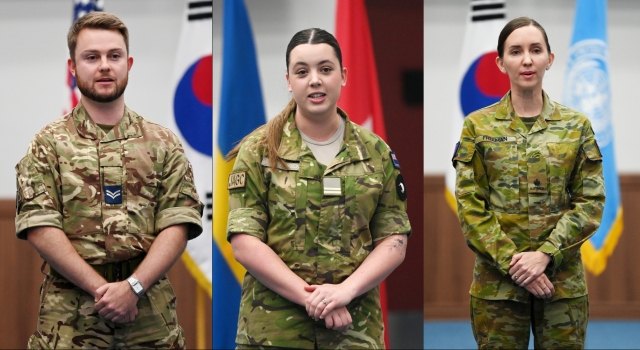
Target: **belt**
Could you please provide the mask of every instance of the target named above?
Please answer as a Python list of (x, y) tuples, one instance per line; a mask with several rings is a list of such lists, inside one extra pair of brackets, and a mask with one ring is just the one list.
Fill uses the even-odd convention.
[[(142, 254), (134, 258), (128, 260), (97, 265), (90, 265), (93, 269), (110, 283), (124, 280), (130, 276), (142, 261), (147, 254)], [(65, 278), (50, 265), (49, 271), (52, 276), (60, 278)]]

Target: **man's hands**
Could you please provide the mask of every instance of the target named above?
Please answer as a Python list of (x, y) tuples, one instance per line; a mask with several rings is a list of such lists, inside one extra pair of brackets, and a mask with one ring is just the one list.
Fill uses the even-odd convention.
[(138, 312), (137, 305), (138, 297), (131, 288), (130, 284), (126, 281), (108, 283), (103, 285), (97, 289), (95, 295), (96, 302), (94, 307), (102, 317), (112, 322), (121, 323), (129, 322), (134, 320)]

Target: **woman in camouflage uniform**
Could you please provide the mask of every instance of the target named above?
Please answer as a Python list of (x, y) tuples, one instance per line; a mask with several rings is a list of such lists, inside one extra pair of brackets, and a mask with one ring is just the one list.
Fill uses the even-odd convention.
[(520, 17), (509, 22), (500, 33), (496, 62), (500, 70), (509, 76), (511, 89), (499, 102), (467, 115), (453, 161), (457, 173), (456, 192), (459, 218), (468, 246), (477, 254), (471, 291), (471, 317), (473, 332), (479, 348), (527, 348), (531, 327), (536, 348), (583, 348), (589, 313), (586, 282), (579, 248), (598, 228), (604, 206), (605, 194), (600, 152), (587, 116), (550, 100), (542, 88), (542, 78), (554, 61), (546, 33), (538, 23), (530, 18)]
[(239, 348), (280, 347), (307, 348), (384, 348), (382, 319), (378, 284), (404, 260), (410, 226), (406, 212), (406, 191), (395, 155), (380, 138), (350, 121), (346, 113), (337, 107), (341, 89), (347, 82), (347, 71), (342, 65), (340, 48), (335, 38), (324, 30), (313, 28), (297, 32), (289, 43), (286, 54), (288, 88), (294, 98), (279, 115), (244, 139), (228, 157), (237, 157), (229, 182), (229, 203), (228, 238), (232, 245), (235, 257), (247, 270), (243, 284), (236, 341)]

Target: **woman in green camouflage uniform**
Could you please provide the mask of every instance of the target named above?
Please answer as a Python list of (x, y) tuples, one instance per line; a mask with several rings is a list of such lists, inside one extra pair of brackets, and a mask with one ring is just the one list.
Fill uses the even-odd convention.
[(600, 152), (587, 116), (550, 100), (542, 88), (542, 78), (555, 60), (544, 29), (531, 18), (521, 17), (509, 22), (500, 33), (496, 62), (500, 70), (509, 76), (511, 89), (499, 102), (467, 115), (453, 161), (457, 173), (456, 192), (459, 219), (468, 245), (476, 254), (473, 283), (470, 290), (472, 328), (479, 348), (527, 348), (531, 328), (536, 348), (583, 348), (589, 313), (586, 282), (579, 248), (598, 228), (604, 206), (605, 194)]
[(346, 84), (347, 70), (343, 68), (340, 47), (332, 35), (323, 30), (314, 28), (297, 32), (289, 43), (286, 54), (288, 88), (294, 97), (287, 107), (267, 124), (250, 134), (228, 157), (237, 157), (229, 182), (229, 203), (228, 238), (233, 248), (235, 258), (247, 269), (243, 284), (236, 341), (239, 348), (285, 347), (300, 348), (384, 348), (383, 327), (378, 284), (404, 260), (410, 226), (406, 212), (406, 191), (395, 155), (380, 138), (350, 121), (346, 113), (337, 107), (341, 89)]

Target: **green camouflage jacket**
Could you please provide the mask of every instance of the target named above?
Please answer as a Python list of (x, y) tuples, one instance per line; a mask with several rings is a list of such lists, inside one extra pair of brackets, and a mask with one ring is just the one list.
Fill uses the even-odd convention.
[(459, 218), (467, 244), (477, 255), (470, 294), (481, 299), (528, 301), (529, 292), (513, 283), (508, 273), (511, 258), (515, 253), (538, 250), (551, 255), (553, 259), (545, 272), (554, 286), (555, 294), (550, 300), (583, 296), (588, 292), (579, 248), (599, 227), (605, 200), (605, 191), (600, 152), (587, 116), (551, 101), (543, 91), (544, 103), (540, 117), (529, 131), (514, 111), (508, 93), (497, 103), (472, 113), (465, 119), (461, 137), (453, 158), (456, 174), (456, 194)]
[(129, 259), (148, 251), (158, 233), (171, 225), (188, 223), (188, 238), (192, 239), (202, 233), (201, 220), (203, 205), (200, 201), (193, 182), (192, 168), (185, 155), (179, 140), (170, 130), (148, 121), (127, 108), (121, 121), (107, 134), (93, 122), (82, 105), (78, 105), (73, 111), (43, 128), (32, 140), (25, 157), (16, 165), (17, 179), (17, 210), (15, 222), (17, 238), (26, 239), (26, 230), (31, 227), (50, 226), (63, 230), (81, 257), (91, 264), (101, 264)]
[[(242, 233), (258, 237), (274, 250), (290, 269), (311, 285), (341, 283), (356, 270), (374, 248), (373, 243), (394, 234), (410, 234), (410, 226), (406, 211), (406, 193), (395, 157), (385, 143), (374, 134), (349, 121), (347, 115), (340, 111), (346, 121), (345, 135), (340, 151), (328, 166), (320, 165), (303, 141), (294, 121), (293, 113), (285, 126), (278, 154), (288, 164), (289, 170), (270, 168), (265, 147), (255, 147), (262, 131), (255, 133), (243, 143), (229, 181), (230, 195), (229, 201), (228, 240), (233, 234)], [(380, 348), (384, 346), (382, 318), (377, 287), (356, 298), (347, 307), (354, 320), (350, 330), (344, 333), (327, 329), (323, 320), (316, 322), (307, 315), (305, 308), (279, 296), (247, 272), (243, 285), (236, 343), (313, 349), (316, 341), (318, 348)]]

